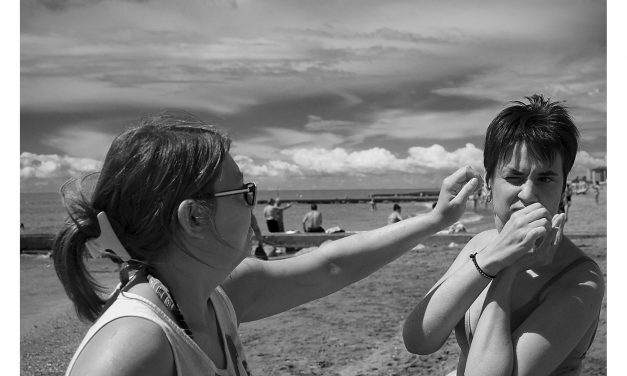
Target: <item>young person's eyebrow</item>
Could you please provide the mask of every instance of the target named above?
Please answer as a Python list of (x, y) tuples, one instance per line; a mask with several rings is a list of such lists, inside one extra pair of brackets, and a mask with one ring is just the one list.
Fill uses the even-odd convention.
[(557, 172), (553, 170), (546, 170), (548, 171), (543, 171), (538, 173), (538, 175), (545, 176), (549, 176), (551, 177), (560, 175)]
[(515, 168), (507, 166), (505, 166), (502, 168), (502, 172), (517, 175), (523, 175), (524, 173), (520, 171)]

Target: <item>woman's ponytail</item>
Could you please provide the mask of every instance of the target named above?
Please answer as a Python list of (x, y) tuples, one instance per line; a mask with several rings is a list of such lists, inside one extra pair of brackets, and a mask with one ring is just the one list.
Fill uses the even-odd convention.
[(78, 317), (83, 320), (95, 321), (100, 314), (105, 302), (100, 295), (106, 292), (105, 288), (97, 282), (89, 272), (84, 260), (91, 257), (84, 244), (89, 238), (97, 236), (97, 231), (93, 229), (94, 235), (90, 236), (88, 229), (97, 227), (97, 221), (93, 218), (86, 216), (82, 220), (74, 217), (67, 221), (54, 240), (52, 256), (56, 272), (68, 296), (74, 304)]

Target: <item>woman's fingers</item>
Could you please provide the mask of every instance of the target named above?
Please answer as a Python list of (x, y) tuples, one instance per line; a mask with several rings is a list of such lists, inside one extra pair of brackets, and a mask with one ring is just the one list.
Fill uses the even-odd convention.
[[(464, 185), (468, 182), (474, 178), (477, 179), (481, 186), (483, 180), (480, 174), (469, 166), (465, 166), (460, 168), (443, 180), (447, 188), (459, 187)], [(455, 194), (454, 192), (451, 193)]]
[(470, 195), (478, 189), (481, 185), (481, 181), (475, 177), (473, 177), (464, 185), (460, 191), (453, 200), (456, 203), (464, 203), (468, 199)]

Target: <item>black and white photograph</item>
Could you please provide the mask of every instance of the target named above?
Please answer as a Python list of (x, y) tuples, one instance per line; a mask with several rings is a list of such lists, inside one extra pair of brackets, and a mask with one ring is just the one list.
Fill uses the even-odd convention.
[[(15, 57), (19, 59), (18, 103), (20, 176), (19, 349), (20, 375), (288, 375), (597, 376), (608, 375), (608, 184), (620, 191), (619, 166), (608, 183), (608, 83), (608, 38), (608, 20), (617, 9), (604, 0), (502, 1), (102, 0), (20, 0)], [(620, 242), (609, 247), (620, 254)]]

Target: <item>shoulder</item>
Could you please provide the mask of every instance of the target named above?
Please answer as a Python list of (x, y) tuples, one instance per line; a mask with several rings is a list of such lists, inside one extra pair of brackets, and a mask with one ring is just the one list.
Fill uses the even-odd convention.
[[(570, 302), (577, 307), (577, 311), (583, 314), (597, 315), (605, 293), (605, 281), (602, 270), (597, 263), (590, 259), (574, 264), (571, 263), (577, 258), (574, 259), (561, 266), (559, 270), (572, 266), (547, 289), (544, 297), (548, 300)], [(584, 254), (577, 248), (582, 255)]]
[(555, 284), (555, 288), (551, 289), (555, 292), (563, 293), (567, 292), (572, 295), (577, 296), (589, 302), (595, 302), (599, 304), (603, 297), (605, 292), (605, 280), (601, 269), (597, 263), (590, 259), (588, 259), (575, 265), (562, 276)]
[(74, 365), (71, 375), (89, 374), (94, 375), (112, 375), (117, 376), (143, 374), (158, 375), (175, 375), (175, 370), (173, 354), (168, 340), (162, 329), (156, 324), (146, 319), (135, 317), (122, 317), (103, 326), (84, 348)]

